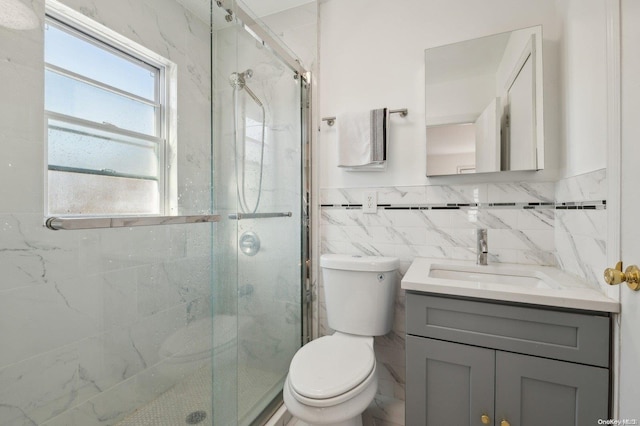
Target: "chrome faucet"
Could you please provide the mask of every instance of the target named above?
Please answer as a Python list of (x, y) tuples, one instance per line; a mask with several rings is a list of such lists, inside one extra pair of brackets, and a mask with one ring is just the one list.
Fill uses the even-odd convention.
[(477, 265), (487, 265), (488, 251), (488, 244), (487, 229), (477, 229)]

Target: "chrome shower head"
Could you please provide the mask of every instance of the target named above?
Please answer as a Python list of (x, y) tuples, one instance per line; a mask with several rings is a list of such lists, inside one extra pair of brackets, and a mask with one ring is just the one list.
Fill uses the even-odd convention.
[(245, 85), (245, 80), (241, 73), (234, 72), (230, 75), (229, 80), (229, 84), (234, 88), (242, 89)]
[(245, 88), (246, 80), (251, 78), (254, 72), (250, 69), (248, 69), (243, 72), (235, 72), (231, 73), (229, 80), (230, 85), (235, 88), (240, 89)]
[(231, 86), (235, 89), (240, 90), (244, 89), (247, 94), (254, 100), (259, 107), (263, 107), (262, 103), (255, 93), (246, 85), (246, 80), (251, 78), (254, 72), (250, 69), (248, 69), (240, 73), (234, 72), (230, 75), (229, 82)]

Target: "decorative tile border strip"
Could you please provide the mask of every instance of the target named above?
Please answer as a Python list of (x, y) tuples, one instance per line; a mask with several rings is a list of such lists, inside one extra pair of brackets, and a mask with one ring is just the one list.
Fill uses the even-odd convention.
[[(437, 204), (400, 204), (396, 205), (386, 204), (379, 204), (377, 209), (390, 210), (451, 210), (474, 209), (528, 209), (541, 210), (545, 209), (566, 210), (602, 210), (606, 209), (606, 200), (597, 200), (595, 201), (571, 202), (558, 202), (554, 203), (550, 202), (516, 203), (459, 203)], [(362, 204), (321, 204), (321, 208), (329, 208), (362, 209)]]
[(570, 202), (556, 203), (556, 209), (561, 210), (596, 210), (606, 209), (606, 200), (599, 201), (592, 201), (574, 202)]

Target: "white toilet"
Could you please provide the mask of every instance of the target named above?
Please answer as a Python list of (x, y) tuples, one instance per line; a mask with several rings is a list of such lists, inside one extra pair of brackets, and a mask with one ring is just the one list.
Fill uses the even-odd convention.
[(320, 262), (323, 275), (328, 323), (335, 333), (315, 340), (302, 347), (293, 357), (284, 387), (284, 402), (291, 415), (308, 425), (362, 426), (361, 414), (371, 403), (376, 393), (378, 384), (376, 364), (372, 337), (387, 334), (392, 328), (394, 299), (398, 279), (397, 275), (398, 259), (386, 257), (337, 255), (322, 255)]

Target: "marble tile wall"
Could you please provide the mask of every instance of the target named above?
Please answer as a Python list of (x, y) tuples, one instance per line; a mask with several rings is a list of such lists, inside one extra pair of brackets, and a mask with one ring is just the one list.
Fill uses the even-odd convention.
[[(493, 183), (489, 184), (366, 188), (323, 189), (320, 194), (321, 212), (320, 228), (321, 254), (333, 253), (388, 256), (398, 257), (402, 263), (398, 274), (402, 277), (415, 257), (451, 258), (473, 260), (476, 255), (476, 228), (488, 228), (490, 262), (506, 262), (566, 267), (573, 274), (583, 265), (602, 258), (604, 230), (601, 223), (606, 214), (602, 189), (606, 186), (603, 170), (585, 176), (556, 182)], [(380, 386), (375, 400), (364, 415), (374, 424), (404, 425), (405, 373), (404, 345), (405, 325), (404, 292), (399, 288), (396, 294), (394, 325), (391, 333), (375, 339), (375, 348), (380, 370)], [(321, 279), (318, 291), (318, 319), (320, 336), (334, 332), (328, 327)], [(363, 214), (361, 206), (364, 192), (377, 192), (379, 208), (375, 214)], [(587, 239), (597, 250), (584, 243)], [(574, 203), (575, 208), (561, 204)], [(582, 205), (594, 206), (583, 210)]]
[[(184, 364), (175, 363), (163, 346), (176, 331), (188, 330), (211, 315), (211, 245), (216, 236), (211, 224), (204, 224), (79, 231), (50, 231), (43, 227), (45, 171), (43, 79), (43, 41), (44, 0), (26, 2), (40, 19), (41, 27), (25, 32), (0, 27), (0, 136), (3, 149), (0, 165), (0, 370), (0, 425), (111, 425), (136, 408), (154, 398), (200, 366), (199, 362)], [(130, 2), (126, 0), (64, 0), (65, 4), (178, 63), (178, 108), (181, 117), (177, 135), (180, 144), (176, 159), (178, 167), (178, 206), (183, 214), (205, 212), (211, 208), (210, 119), (209, 27), (172, 0)], [(161, 26), (162, 22), (172, 22), (170, 27)]]
[(556, 202), (567, 204), (567, 209), (556, 209), (556, 228), (555, 236), (556, 254), (559, 266), (564, 270), (582, 278), (596, 288), (600, 288), (606, 294), (608, 286), (602, 281), (602, 272), (608, 267), (606, 246), (607, 238), (607, 209), (574, 209), (573, 203), (578, 207), (583, 203), (607, 200), (607, 187), (606, 170), (602, 169), (597, 171), (561, 180), (556, 184)]
[[(476, 259), (476, 229), (488, 228), (491, 260), (495, 261), (555, 265), (553, 238), (554, 232), (554, 183), (525, 183), (520, 184), (484, 184), (476, 185), (341, 189), (324, 189), (321, 194), (321, 218), (322, 252), (395, 256), (408, 266), (415, 256), (428, 257), (444, 257), (462, 259)], [(363, 214), (361, 208), (364, 191), (377, 191), (379, 209), (376, 214)]]

